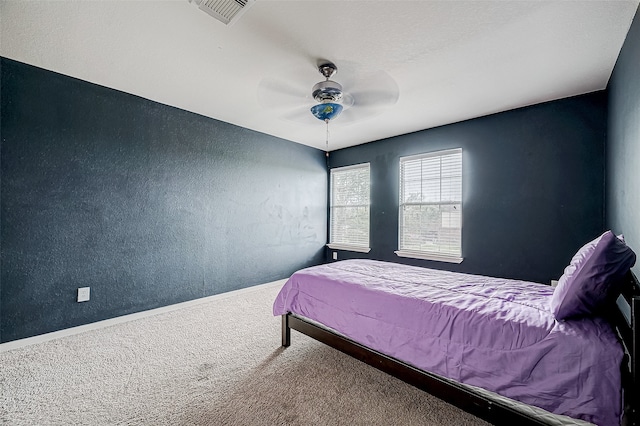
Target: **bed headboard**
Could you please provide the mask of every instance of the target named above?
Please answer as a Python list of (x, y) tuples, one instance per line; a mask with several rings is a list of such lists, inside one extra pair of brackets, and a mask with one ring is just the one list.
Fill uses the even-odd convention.
[(640, 409), (639, 405), (640, 395), (639, 371), (640, 345), (640, 318), (640, 284), (637, 278), (630, 270), (623, 280), (622, 290), (616, 302), (618, 308), (614, 322), (616, 328), (623, 343), (625, 351), (625, 360), (622, 367), (626, 418), (623, 424), (630, 426), (640, 426)]

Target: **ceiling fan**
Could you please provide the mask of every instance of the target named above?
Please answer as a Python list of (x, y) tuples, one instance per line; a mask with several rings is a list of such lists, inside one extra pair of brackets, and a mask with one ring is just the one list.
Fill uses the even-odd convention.
[(311, 107), (310, 110), (314, 117), (323, 121), (327, 122), (337, 117), (344, 108), (342, 104), (343, 100), (348, 101), (349, 106), (353, 105), (353, 99), (350, 95), (344, 96), (342, 85), (329, 79), (336, 74), (337, 70), (336, 65), (330, 62), (324, 62), (319, 64), (318, 69), (321, 74), (327, 79), (315, 84), (312, 89), (312, 97), (319, 103)]
[(397, 102), (399, 95), (399, 89), (394, 79), (387, 73), (381, 70), (374, 70), (345, 61), (341, 62), (340, 78), (333, 79), (338, 72), (338, 65), (327, 60), (317, 60), (317, 70), (325, 80), (310, 85), (312, 76), (307, 67), (303, 69), (291, 69), (281, 70), (276, 77), (265, 77), (258, 86), (258, 101), (263, 107), (267, 108), (280, 119), (303, 125), (317, 124), (318, 119), (324, 121), (331, 120), (340, 125), (348, 125), (375, 117)]

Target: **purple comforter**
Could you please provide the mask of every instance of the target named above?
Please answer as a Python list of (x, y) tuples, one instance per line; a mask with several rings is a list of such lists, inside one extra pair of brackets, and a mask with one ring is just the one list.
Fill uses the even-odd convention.
[(304, 269), (294, 273), (281, 290), (274, 303), (273, 315), (281, 315), (290, 312), (319, 322), (366, 346), (427, 371), (470, 385), (474, 385), (551, 412), (585, 420), (601, 426), (619, 425), (621, 412), (621, 389), (620, 368), (623, 352), (613, 331), (606, 321), (596, 318), (557, 322), (550, 311), (549, 301), (554, 288), (535, 283), (434, 270), (371, 260), (348, 260)]

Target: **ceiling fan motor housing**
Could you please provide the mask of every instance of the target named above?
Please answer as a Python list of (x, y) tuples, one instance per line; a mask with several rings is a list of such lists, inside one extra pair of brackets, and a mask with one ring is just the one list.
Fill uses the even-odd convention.
[(343, 96), (342, 87), (339, 83), (330, 80), (319, 82), (320, 83), (315, 84), (312, 90), (312, 95), (315, 100), (319, 102), (340, 102)]

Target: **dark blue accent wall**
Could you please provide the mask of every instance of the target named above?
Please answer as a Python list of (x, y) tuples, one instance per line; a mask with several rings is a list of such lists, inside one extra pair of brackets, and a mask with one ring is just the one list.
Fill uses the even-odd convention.
[[(0, 342), (8, 341), (285, 278), (297, 269), (322, 262), (326, 240), (327, 176), (324, 152), (4, 58), (1, 62), (1, 221)], [(77, 287), (91, 286), (91, 301), (82, 303), (75, 302)]]
[[(606, 130), (606, 93), (600, 92), (532, 106), (340, 150), (330, 153), (330, 167), (337, 167), (366, 162), (371, 163), (371, 252), (367, 254), (339, 251), (339, 259), (365, 257), (470, 273), (528, 280), (545, 283), (559, 278), (575, 251), (586, 242), (600, 234), (604, 226), (604, 154)], [(398, 241), (399, 157), (458, 147), (463, 148), (463, 263), (456, 264), (399, 258), (394, 254)]]
[[(637, 12), (620, 53), (608, 85), (609, 104), (606, 170), (606, 210), (607, 214), (606, 219), (607, 227), (625, 235), (625, 241), (640, 255), (640, 77), (640, 19)], [(640, 267), (637, 263), (633, 269), (636, 274), (640, 276)]]

